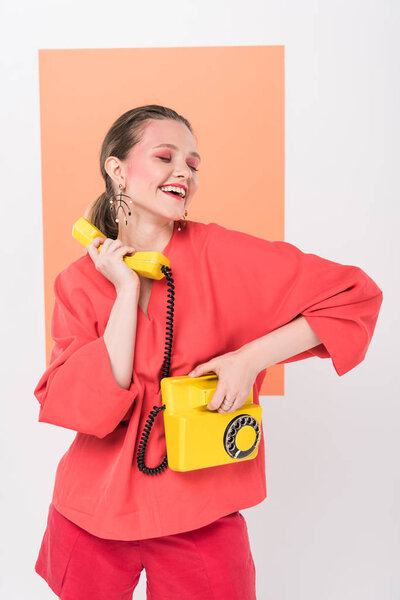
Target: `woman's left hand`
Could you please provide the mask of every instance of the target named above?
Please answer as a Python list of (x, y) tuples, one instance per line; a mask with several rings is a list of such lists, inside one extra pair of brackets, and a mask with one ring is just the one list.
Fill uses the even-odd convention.
[(218, 384), (210, 402), (206, 407), (210, 410), (218, 409), (218, 412), (222, 414), (234, 412), (243, 405), (245, 401), (250, 394), (255, 380), (258, 374), (252, 366), (249, 355), (243, 349), (239, 349), (216, 357), (206, 362), (196, 366), (188, 375), (196, 377), (203, 375), (211, 371), (216, 373), (218, 377)]

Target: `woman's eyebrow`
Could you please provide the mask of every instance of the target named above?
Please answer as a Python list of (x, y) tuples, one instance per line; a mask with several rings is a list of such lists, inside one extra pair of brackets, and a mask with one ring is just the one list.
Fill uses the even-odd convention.
[[(153, 147), (153, 148), (157, 148), (162, 146), (171, 148), (176, 150), (180, 149), (178, 147), (172, 144), (168, 143), (163, 143), (158, 145)], [(196, 152), (192, 152), (191, 151), (190, 155), (196, 156), (200, 161), (201, 159), (200, 155)]]

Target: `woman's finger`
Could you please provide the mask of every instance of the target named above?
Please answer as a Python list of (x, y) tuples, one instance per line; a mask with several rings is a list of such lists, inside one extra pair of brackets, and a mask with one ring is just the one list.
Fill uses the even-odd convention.
[(119, 239), (114, 239), (116, 240), (111, 240), (110, 246), (110, 250), (113, 251), (122, 247), (122, 241)]
[(99, 254), (98, 247), (100, 245), (107, 240), (103, 237), (95, 237), (87, 246), (87, 252), (95, 263), (97, 259)]
[(215, 391), (210, 402), (208, 403), (207, 408), (210, 410), (215, 410), (219, 408), (226, 397), (227, 391), (223, 385), (223, 383), (219, 380)]
[(229, 399), (225, 397), (225, 398), (218, 409), (218, 412), (222, 413), (229, 412), (227, 413), (234, 412), (234, 407), (236, 403), (235, 399), (233, 398)]
[(104, 244), (107, 238), (98, 236), (99, 237), (94, 238), (88, 245), (87, 248), (92, 247), (98, 248), (99, 245)]
[(127, 254), (131, 254), (136, 252), (134, 248), (130, 246), (122, 246), (118, 248), (114, 251), (119, 255), (120, 255), (121, 259)]

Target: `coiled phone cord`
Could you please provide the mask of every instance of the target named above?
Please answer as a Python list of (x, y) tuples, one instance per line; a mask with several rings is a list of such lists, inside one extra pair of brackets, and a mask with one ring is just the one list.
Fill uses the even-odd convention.
[[(161, 370), (162, 374), (161, 378), (169, 376), (173, 336), (174, 297), (174, 282), (170, 267), (162, 265), (161, 270), (165, 276), (169, 287), (167, 305), (166, 330), (164, 360)], [(156, 467), (151, 468), (145, 465), (144, 455), (151, 429), (157, 414), (166, 408), (165, 404), (160, 407), (155, 405), (149, 414), (141, 438), (137, 455), (137, 463), (139, 470), (148, 475), (155, 475), (164, 471), (168, 465), (168, 459), (166, 454), (161, 463)]]

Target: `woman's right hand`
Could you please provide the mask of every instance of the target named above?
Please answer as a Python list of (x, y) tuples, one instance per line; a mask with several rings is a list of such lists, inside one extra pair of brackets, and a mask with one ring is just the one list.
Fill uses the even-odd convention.
[[(96, 237), (87, 245), (87, 251), (94, 263), (97, 270), (103, 274), (107, 279), (113, 283), (117, 291), (123, 287), (132, 286), (140, 286), (140, 279), (137, 273), (124, 262), (123, 257), (127, 254), (132, 255), (136, 252), (133, 247), (122, 244), (121, 240), (101, 237)], [(102, 247), (99, 253), (98, 246), (102, 244)]]

